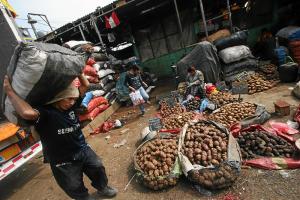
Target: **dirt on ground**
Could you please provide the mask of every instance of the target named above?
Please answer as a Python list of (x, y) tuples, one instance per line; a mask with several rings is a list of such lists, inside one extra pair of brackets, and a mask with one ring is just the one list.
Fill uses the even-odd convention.
[[(255, 200), (296, 200), (300, 199), (300, 187), (298, 186), (300, 178), (300, 170), (283, 170), (277, 171), (254, 169), (242, 169), (241, 175), (232, 187), (228, 189), (215, 192), (203, 194), (199, 193), (183, 176), (178, 185), (170, 189), (157, 192), (147, 189), (134, 178), (125, 191), (124, 189), (130, 180), (135, 174), (132, 155), (140, 143), (140, 132), (147, 124), (149, 119), (157, 112), (156, 104), (152, 100), (152, 105), (147, 105), (147, 112), (144, 117), (140, 117), (137, 109), (129, 108), (120, 108), (117, 113), (112, 116), (114, 119), (121, 118), (126, 119), (127, 123), (120, 129), (113, 130), (108, 133), (91, 136), (87, 139), (90, 145), (103, 160), (109, 180), (109, 184), (117, 188), (120, 191), (115, 199), (128, 199), (132, 200), (137, 199), (149, 200), (176, 199), (207, 199), (230, 200), (236, 199)], [(41, 154), (40, 154), (2, 181), (0, 183), (0, 199), (21, 200), (65, 200), (69, 199), (56, 183), (52, 175), (49, 165), (42, 163), (43, 159)], [(253, 102), (263, 104), (270, 112), (274, 112), (273, 102), (280, 98), (291, 104), (292, 114), (296, 109), (300, 101), (290, 96), (292, 85), (282, 84), (277, 87), (262, 93), (251, 95), (242, 95), (245, 101)], [(152, 94), (152, 96), (171, 90), (168, 86), (157, 88)], [(94, 196), (96, 191), (90, 186), (90, 182), (85, 176), (85, 184)], [(126, 144), (118, 148), (112, 147), (126, 138)], [(285, 121), (292, 118), (290, 117), (281, 118), (277, 117), (274, 118), (279, 121)]]

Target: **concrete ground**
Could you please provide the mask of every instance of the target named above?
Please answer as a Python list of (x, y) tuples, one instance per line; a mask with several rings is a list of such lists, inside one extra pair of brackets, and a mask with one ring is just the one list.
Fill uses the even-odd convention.
[[(134, 178), (125, 192), (124, 188), (135, 173), (132, 162), (132, 157), (133, 153), (139, 144), (141, 130), (148, 124), (148, 119), (156, 113), (156, 106), (153, 104), (147, 107), (147, 114), (143, 117), (138, 117), (138, 111), (132, 113), (132, 108), (121, 108), (112, 118), (127, 118), (127, 124), (120, 129), (114, 130), (108, 133), (89, 137), (88, 142), (102, 159), (106, 167), (107, 173), (109, 180), (109, 184), (118, 188), (120, 194), (114, 199), (141, 199), (145, 200), (180, 199), (222, 199), (269, 200), (296, 200), (300, 199), (300, 187), (298, 186), (300, 178), (300, 170), (273, 171), (253, 169), (243, 169), (241, 174), (237, 181), (231, 188), (217, 192), (209, 196), (198, 193), (186, 179), (182, 177), (178, 185), (167, 190), (157, 192), (149, 190), (144, 187)], [(0, 182), (0, 199), (21, 200), (64, 200), (69, 199), (55, 182), (50, 170), (49, 165), (42, 164), (42, 157), (40, 154), (4, 180)], [(280, 98), (291, 104), (293, 114), (300, 101), (292, 97), (290, 88), (294, 84), (281, 84), (277, 87), (262, 93), (251, 95), (242, 95), (245, 101), (264, 104), (270, 113), (274, 111), (273, 102)], [(169, 87), (166, 86), (156, 89), (152, 96), (162, 93), (166, 91), (171, 91)], [(121, 142), (124, 138), (128, 142), (123, 146), (119, 148), (113, 148), (114, 144)], [(85, 178), (85, 182), (91, 193), (96, 192), (90, 185), (89, 179)], [(283, 118), (275, 117), (277, 121), (285, 121), (292, 118), (291, 116)]]

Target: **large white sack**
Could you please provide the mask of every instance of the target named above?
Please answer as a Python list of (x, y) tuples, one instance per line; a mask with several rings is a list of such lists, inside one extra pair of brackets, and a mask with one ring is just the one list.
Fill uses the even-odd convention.
[[(18, 95), (32, 106), (34, 107), (43, 105), (52, 99), (57, 94), (64, 89), (77, 77), (82, 73), (82, 70), (85, 65), (86, 58), (84, 56), (73, 51), (55, 44), (37, 43), (31, 43), (21, 44), (16, 48), (15, 53), (8, 67), (8, 72), (7, 73), (12, 81), (12, 86), (14, 90)], [(9, 99), (3, 94), (4, 103), (3, 108), (4, 114), (11, 123), (20, 124), (19, 117), (16, 113)]]
[(243, 45), (239, 45), (239, 46), (230, 47), (222, 50), (222, 51), (219, 52), (219, 56), (223, 62), (227, 64), (230, 63), (235, 62), (241, 60), (245, 58), (252, 57), (252, 54), (250, 49), (249, 48), (249, 47)]

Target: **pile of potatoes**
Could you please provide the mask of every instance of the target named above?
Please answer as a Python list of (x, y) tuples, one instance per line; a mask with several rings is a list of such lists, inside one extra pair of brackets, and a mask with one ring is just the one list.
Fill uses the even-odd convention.
[(210, 165), (219, 166), (221, 162), (227, 160), (227, 155), (228, 135), (224, 132), (216, 127), (214, 124), (210, 124), (205, 122), (200, 122), (189, 126), (186, 131), (184, 142), (182, 149), (183, 154), (188, 157), (189, 161), (193, 164), (198, 164), (206, 167)]
[(185, 113), (177, 114), (172, 114), (168, 117), (162, 119), (162, 122), (164, 129), (175, 129), (182, 128), (185, 124), (193, 119), (195, 114), (192, 112), (183, 112)]
[(175, 163), (178, 152), (178, 147), (176, 139), (163, 139), (157, 138), (146, 143), (139, 149), (137, 151), (135, 157), (135, 162), (138, 166), (142, 172), (144, 172), (143, 178), (143, 182), (145, 186), (151, 189), (156, 190), (167, 188), (167, 187), (176, 185), (177, 181), (177, 178), (170, 176), (171, 171)]
[(199, 109), (201, 101), (199, 100), (201, 99), (194, 98), (188, 101), (186, 107), (188, 112), (189, 111), (194, 111)]
[(228, 128), (232, 125), (246, 118), (254, 115), (256, 111), (256, 107), (258, 107), (254, 104), (245, 102), (240, 102), (242, 103), (234, 103), (228, 104), (220, 108), (219, 111), (212, 114), (207, 117), (208, 119), (219, 123), (223, 125)]
[(238, 176), (238, 171), (227, 164), (226, 163), (222, 163), (217, 169), (209, 169), (195, 170), (191, 170), (189, 173), (189, 179), (194, 182), (206, 188), (211, 189), (220, 189), (231, 186)]
[(249, 76), (246, 81), (248, 84), (248, 92), (249, 94), (253, 94), (255, 93), (264, 91), (270, 89), (274, 87), (278, 84), (279, 81), (277, 80), (272, 80), (274, 79), (267, 80), (267, 79), (264, 75), (259, 73), (255, 73), (255, 74)]
[(163, 118), (170, 116), (172, 114), (180, 114), (186, 111), (184, 109), (179, 103), (177, 103), (172, 107), (170, 107), (165, 101), (161, 101), (163, 102), (160, 102), (160, 113)]
[(217, 93), (213, 93), (208, 96), (209, 100), (213, 102), (213, 103), (218, 106), (216, 107), (221, 107), (221, 106), (231, 103), (238, 102), (238, 98), (235, 98), (231, 93), (227, 92), (219, 92)]
[(267, 64), (263, 65), (259, 67), (260, 71), (265, 77), (266, 79), (271, 80), (271, 79), (275, 80), (279, 80), (279, 75), (278, 70), (276, 65), (272, 64)]
[(265, 131), (256, 131), (250, 132), (243, 132), (238, 136), (237, 140), (241, 149), (241, 151), (243, 159), (251, 159), (259, 156), (270, 157), (285, 157), (290, 158), (295, 150), (293, 146), (283, 139), (278, 136), (271, 134)]

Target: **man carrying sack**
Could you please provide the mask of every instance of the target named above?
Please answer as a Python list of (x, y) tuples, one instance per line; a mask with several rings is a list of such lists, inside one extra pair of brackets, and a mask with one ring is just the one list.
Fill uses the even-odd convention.
[(90, 200), (95, 199), (88, 195), (88, 191), (83, 182), (83, 173), (87, 175), (92, 182), (92, 186), (98, 190), (98, 194), (102, 196), (112, 197), (117, 194), (117, 190), (108, 186), (108, 181), (105, 170), (101, 160), (90, 147), (86, 142), (80, 127), (78, 118), (75, 114), (74, 110), (80, 106), (82, 98), (88, 87), (89, 83), (83, 75), (80, 75), (79, 78), (81, 85), (78, 90), (73, 84), (55, 96), (56, 97), (45, 105), (39, 107), (33, 108), (16, 94), (13, 89), (7, 76), (4, 79), (4, 90), (12, 103), (16, 111), (22, 118), (31, 122), (39, 134), (42, 142), (45, 155), (49, 160), (52, 172), (58, 184), (66, 193), (70, 198), (78, 200)]

